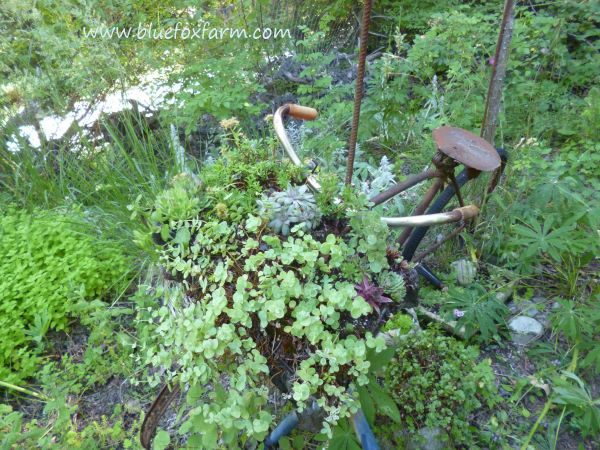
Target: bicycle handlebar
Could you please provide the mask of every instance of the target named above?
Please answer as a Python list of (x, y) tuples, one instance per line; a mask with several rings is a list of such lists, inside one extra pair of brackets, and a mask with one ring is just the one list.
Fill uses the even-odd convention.
[[(475, 217), (480, 210), (474, 205), (468, 205), (445, 213), (419, 215), (406, 217), (383, 217), (380, 219), (391, 227), (409, 227), (433, 225), (455, 222)], [(274, 128), (277, 136), (287, 154), (294, 164), (299, 167), (303, 166), (302, 162), (295, 151), (289, 139), (283, 122), (283, 118), (288, 115), (301, 120), (313, 120), (318, 116), (318, 112), (313, 108), (292, 104), (285, 104), (277, 109), (273, 117)], [(307, 177), (306, 182), (309, 187), (314, 191), (320, 191), (321, 186), (312, 174)]]
[(297, 119), (304, 120), (313, 120), (317, 118), (318, 114), (317, 110), (313, 108), (294, 104), (288, 104), (288, 115)]

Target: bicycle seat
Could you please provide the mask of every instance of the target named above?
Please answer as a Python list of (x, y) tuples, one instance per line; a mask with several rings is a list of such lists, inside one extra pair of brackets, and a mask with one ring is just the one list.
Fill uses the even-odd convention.
[(492, 145), (484, 139), (466, 130), (459, 128), (444, 126), (433, 130), (433, 138), (439, 151), (456, 161), (470, 168), (480, 171), (492, 171), (499, 167), (501, 163), (500, 157)]

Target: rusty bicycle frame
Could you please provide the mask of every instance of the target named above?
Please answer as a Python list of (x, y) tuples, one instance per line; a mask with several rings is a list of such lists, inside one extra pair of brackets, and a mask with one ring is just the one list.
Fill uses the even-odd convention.
[[(491, 172), (501, 167), (501, 159), (494, 147), (483, 139), (465, 130), (449, 127), (442, 127), (432, 131), (437, 150), (431, 160), (432, 167), (410, 177), (385, 191), (370, 198), (370, 203), (374, 206), (380, 205), (410, 188), (428, 180), (434, 180), (411, 216), (399, 217), (380, 217), (390, 228), (405, 227), (398, 240), (401, 246), (408, 240), (413, 229), (451, 223), (458, 223), (457, 227), (442, 239), (414, 257), (405, 257), (405, 259), (417, 261), (416, 271), (422, 275), (435, 285), (437, 279), (420, 260), (466, 228), (466, 221), (477, 216), (480, 209), (474, 205), (465, 205), (460, 189), (460, 185), (454, 173), (456, 168), (461, 164), (466, 167), (467, 180), (477, 177), (482, 171)], [(273, 119), (275, 131), (287, 155), (295, 166), (303, 167), (304, 165), (294, 149), (288, 136), (284, 124), (284, 118), (289, 117), (304, 120), (315, 120), (318, 114), (316, 109), (287, 103), (276, 110)], [(170, 387), (165, 385), (151, 406), (142, 424), (140, 436), (141, 445), (145, 448), (149, 448), (159, 420), (168, 406), (180, 392), (177, 385)], [(437, 195), (443, 191), (445, 183), (453, 188), (459, 202), (459, 207), (447, 212), (424, 214)], [(290, 432), (302, 419), (292, 412), (273, 431), (265, 442), (265, 448), (275, 448), (280, 437)], [(361, 442), (371, 442), (372, 446), (367, 448), (379, 448), (363, 414), (360, 411), (351, 418), (355, 428), (361, 435)], [(315, 175), (310, 173), (304, 182), (315, 192), (321, 191), (321, 187)]]
[[(433, 184), (426, 192), (411, 216), (401, 217), (381, 217), (382, 221), (392, 228), (405, 227), (398, 240), (399, 244), (403, 245), (409, 237), (414, 227), (427, 226), (466, 221), (477, 216), (479, 209), (476, 205), (465, 205), (459, 184), (454, 174), (455, 168), (461, 164), (466, 167), (468, 180), (475, 178), (482, 172), (492, 172), (500, 167), (501, 159), (494, 147), (485, 140), (463, 129), (444, 126), (433, 131), (433, 137), (438, 149), (431, 160), (433, 167), (413, 176), (370, 198), (370, 202), (375, 206), (382, 204), (410, 188), (427, 180), (434, 180)], [(315, 109), (293, 104), (286, 104), (277, 109), (273, 118), (275, 132), (288, 156), (296, 166), (302, 167), (303, 164), (293, 147), (284, 126), (284, 118), (289, 116), (301, 120), (314, 120), (319, 115)], [(461, 206), (449, 212), (430, 214), (424, 213), (438, 193), (442, 191), (446, 182), (452, 185)], [(306, 180), (306, 184), (314, 191), (320, 191), (320, 184), (312, 173)], [(421, 259), (425, 255), (419, 255)]]

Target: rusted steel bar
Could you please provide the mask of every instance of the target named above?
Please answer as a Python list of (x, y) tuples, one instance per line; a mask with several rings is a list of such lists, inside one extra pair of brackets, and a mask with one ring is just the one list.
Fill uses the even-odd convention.
[(431, 168), (418, 174), (413, 175), (404, 181), (395, 185), (383, 192), (372, 197), (370, 201), (376, 206), (388, 200), (407, 189), (427, 179), (438, 177), (441, 175), (441, 171), (435, 168)]
[(454, 175), (454, 173), (450, 173), (448, 176), (455, 190), (457, 198), (461, 207), (465, 206), (463, 198), (460, 190), (460, 186), (458, 184)]
[(360, 111), (364, 88), (364, 79), (367, 49), (368, 35), (372, 5), (372, 0), (365, 0), (363, 11), (363, 18), (360, 33), (360, 44), (354, 103), (354, 110), (348, 149), (348, 154), (345, 184), (350, 185), (352, 181), (353, 170), (355, 155), (358, 130), (360, 115)]
[(428, 255), (434, 251), (446, 242), (451, 239), (458, 235), (465, 229), (466, 225), (462, 224), (456, 228), (450, 233), (446, 235), (439, 241), (433, 244), (426, 249), (422, 252), (416, 255), (412, 260), (413, 262), (417, 262), (421, 261), (424, 257)]
[(479, 208), (474, 205), (468, 205), (464, 207), (457, 208), (449, 212), (406, 217), (382, 217), (381, 221), (391, 227), (420, 226), (426, 226), (457, 222), (475, 217), (479, 212)]
[[(484, 116), (480, 135), (494, 146), (496, 127), (501, 103), (503, 86), (507, 68), (510, 45), (514, 28), (515, 18), (515, 8), (516, 0), (506, 0), (504, 6), (503, 16), (494, 56), (491, 75), (486, 100)], [(491, 193), (496, 186), (503, 171), (505, 163), (501, 167), (495, 170), (488, 182), (486, 193)], [(484, 194), (483, 203), (486, 199)]]
[(481, 137), (493, 145), (495, 133), (502, 95), (502, 91), (508, 60), (508, 56), (515, 20), (515, 0), (505, 0), (503, 17), (496, 47), (492, 70), (492, 75), (490, 79), (486, 101), (484, 117), (482, 122)]
[[(418, 215), (422, 215), (426, 210), (435, 196), (442, 187), (443, 185), (443, 180), (440, 178), (436, 178), (434, 182), (425, 194), (422, 201), (415, 209), (412, 215), (414, 216)], [(398, 240), (399, 245), (402, 246), (411, 234), (413, 227), (406, 227), (403, 231)]]
[(169, 405), (180, 392), (179, 386), (176, 383), (171, 389), (168, 385), (164, 385), (159, 394), (152, 404), (146, 415), (141, 427), (140, 436), (140, 442), (143, 448), (150, 449), (150, 445), (156, 431), (160, 419), (164, 414)]

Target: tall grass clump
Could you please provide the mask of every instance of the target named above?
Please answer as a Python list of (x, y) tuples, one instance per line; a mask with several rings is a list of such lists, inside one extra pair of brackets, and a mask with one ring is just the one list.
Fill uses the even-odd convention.
[[(93, 217), (98, 230), (127, 246), (131, 252), (140, 252), (140, 247), (133, 245), (133, 237), (138, 229), (144, 225), (130, 217), (128, 206), (137, 199), (153, 199), (174, 175), (184, 170), (182, 158), (166, 129), (152, 130), (144, 118), (131, 114), (124, 114), (118, 122), (103, 124), (107, 138), (100, 142), (90, 139), (80, 132), (76, 143), (51, 141), (39, 148), (34, 148), (21, 138), (18, 151), (9, 151), (9, 142), (17, 133), (6, 132), (0, 139), (0, 187), (11, 201), (28, 210), (36, 208), (49, 209), (73, 205), (83, 208), (89, 216)], [(193, 166), (196, 161), (188, 161), (187, 166)]]

